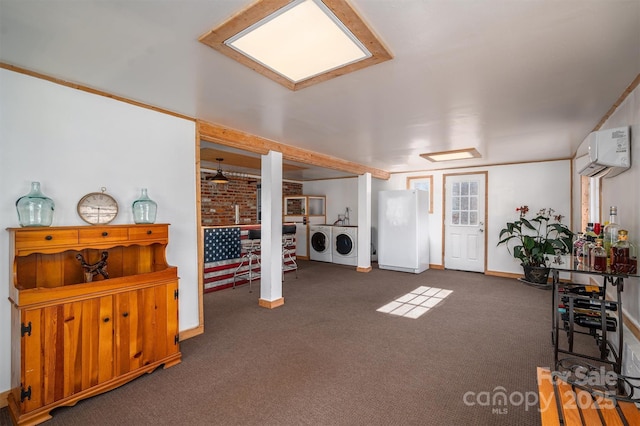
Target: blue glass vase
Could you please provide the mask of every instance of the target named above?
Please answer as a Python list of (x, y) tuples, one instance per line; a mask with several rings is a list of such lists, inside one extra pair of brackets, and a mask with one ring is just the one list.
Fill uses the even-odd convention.
[(147, 193), (147, 189), (143, 188), (140, 198), (133, 202), (132, 207), (135, 224), (145, 224), (154, 223), (156, 219), (157, 207), (157, 203), (149, 198)]
[(53, 215), (55, 206), (52, 199), (44, 195), (41, 191), (39, 182), (31, 182), (31, 191), (26, 195), (20, 198), (16, 201), (16, 205), (19, 221), (21, 227), (51, 226), (53, 219)]

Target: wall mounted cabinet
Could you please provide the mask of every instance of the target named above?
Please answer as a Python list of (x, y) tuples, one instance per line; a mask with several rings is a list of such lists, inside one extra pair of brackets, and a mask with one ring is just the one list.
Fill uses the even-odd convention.
[(115, 388), (162, 365), (166, 368), (181, 361), (178, 338), (178, 281), (177, 268), (167, 264), (165, 254), (168, 238), (168, 224), (153, 224), (9, 229), (13, 269), (9, 298), (12, 305), (12, 361), (11, 392), (8, 398), (10, 415), (16, 424), (37, 424), (51, 418), (50, 411), (58, 406), (73, 405), (80, 400)]

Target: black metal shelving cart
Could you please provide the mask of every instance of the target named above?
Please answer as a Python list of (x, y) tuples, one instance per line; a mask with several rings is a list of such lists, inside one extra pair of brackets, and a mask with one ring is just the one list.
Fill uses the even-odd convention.
[[(600, 362), (611, 365), (613, 369), (617, 374), (621, 373), (624, 336), (623, 332), (622, 295), (624, 288), (624, 280), (638, 274), (619, 274), (607, 273), (575, 268), (551, 268), (553, 287), (552, 310), (552, 339), (554, 347), (554, 362), (557, 368), (561, 354)], [(593, 287), (593, 284), (581, 284), (561, 282), (559, 278), (561, 272), (568, 272), (580, 274), (586, 274), (601, 280), (601, 285), (597, 286), (598, 290), (591, 292), (585, 291), (581, 294), (570, 292), (577, 287)], [(599, 348), (599, 357), (574, 351), (574, 339), (577, 334), (587, 334), (593, 336)], [(617, 331), (618, 342), (617, 349), (613, 346), (608, 338), (609, 333)], [(559, 341), (561, 332), (566, 332), (568, 348), (560, 348)], [(615, 288), (615, 298), (611, 300), (606, 300), (607, 288)]]

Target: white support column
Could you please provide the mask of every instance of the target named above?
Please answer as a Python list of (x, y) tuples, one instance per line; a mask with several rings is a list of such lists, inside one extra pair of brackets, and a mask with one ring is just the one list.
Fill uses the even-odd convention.
[(261, 168), (261, 202), (262, 206), (261, 225), (261, 280), (259, 305), (268, 308), (275, 308), (285, 303), (282, 294), (282, 196), (282, 152), (271, 151), (266, 155), (262, 155)]
[(371, 184), (371, 173), (366, 173), (358, 177), (358, 239), (357, 272), (367, 272), (371, 271)]

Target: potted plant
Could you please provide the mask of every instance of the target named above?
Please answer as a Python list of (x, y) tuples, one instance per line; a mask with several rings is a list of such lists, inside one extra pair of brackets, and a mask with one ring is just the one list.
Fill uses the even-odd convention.
[(527, 205), (516, 208), (516, 212), (519, 212), (519, 218), (513, 222), (507, 222), (506, 227), (500, 231), (498, 245), (506, 245), (507, 249), (514, 257), (520, 261), (524, 271), (525, 281), (537, 284), (546, 284), (549, 272), (548, 262), (551, 255), (555, 257), (571, 253), (574, 234), (567, 226), (560, 222), (564, 216), (554, 214), (555, 210), (548, 208), (541, 209), (533, 218), (529, 219), (525, 216), (530, 211)]

